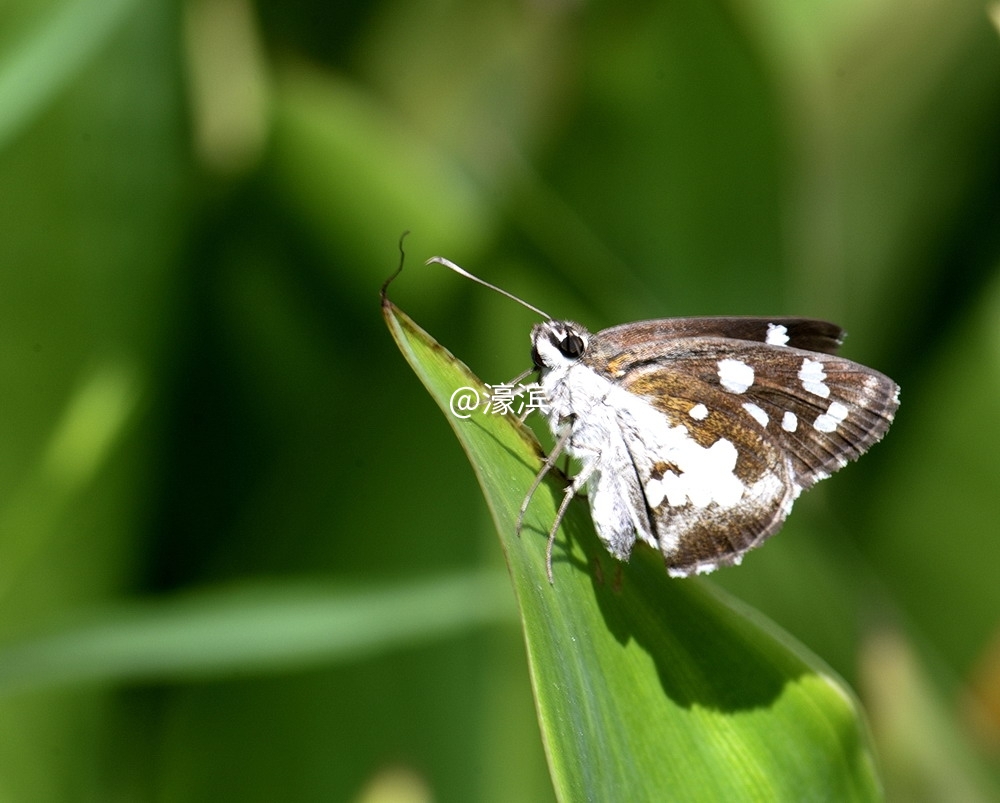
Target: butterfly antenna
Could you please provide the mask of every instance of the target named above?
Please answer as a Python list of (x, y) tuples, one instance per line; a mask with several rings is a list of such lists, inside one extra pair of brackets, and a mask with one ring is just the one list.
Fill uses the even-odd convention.
[(547, 320), (552, 320), (551, 316), (543, 311), (520, 298), (474, 275), (447, 259), (439, 256), (434, 256), (427, 260), (425, 264), (437, 263), (442, 265), (461, 275), (494, 291), (516, 302), (538, 314)]

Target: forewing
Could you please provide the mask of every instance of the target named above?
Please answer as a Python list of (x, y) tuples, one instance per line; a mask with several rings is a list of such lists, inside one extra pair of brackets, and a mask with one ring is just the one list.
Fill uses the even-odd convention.
[[(655, 492), (649, 502), (661, 547), (673, 573), (684, 574), (738, 561), (741, 554), (778, 530), (798, 494), (861, 455), (886, 432), (898, 405), (898, 388), (892, 380), (869, 368), (830, 354), (753, 341), (698, 337), (659, 343), (658, 356), (647, 355), (646, 346), (637, 344), (611, 355), (603, 368), (614, 375), (624, 391), (647, 399), (674, 427), (683, 426), (694, 441), (707, 449), (722, 439), (732, 444), (736, 452), (735, 474), (744, 486), (740, 504), (698, 506), (690, 499), (658, 499), (657, 470), (649, 470)], [(609, 353), (610, 348), (600, 332), (587, 355)]]
[(796, 482), (804, 489), (857, 458), (886, 433), (898, 406), (898, 385), (885, 375), (842, 357), (792, 348), (718, 338), (678, 342), (661, 350), (659, 361), (632, 360), (624, 363), (619, 356), (620, 384), (630, 392), (650, 397), (652, 403), (666, 412), (688, 412), (678, 399), (693, 406), (701, 402), (709, 412), (701, 421), (690, 421), (690, 426), (710, 434), (748, 427), (761, 431), (762, 437), (790, 454)]
[(802, 490), (827, 477), (864, 453), (886, 434), (898, 407), (899, 388), (893, 380), (870, 368), (839, 357), (789, 350), (778, 355), (766, 354), (760, 356), (767, 361), (765, 370), (756, 372), (754, 385), (746, 392), (749, 402), (763, 409), (768, 420), (765, 428), (770, 436), (778, 438), (792, 458), (795, 482)]

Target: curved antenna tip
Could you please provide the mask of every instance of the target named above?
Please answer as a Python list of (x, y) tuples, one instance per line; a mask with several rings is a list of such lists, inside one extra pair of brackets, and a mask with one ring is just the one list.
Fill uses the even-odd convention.
[(507, 291), (480, 278), (472, 274), (446, 258), (439, 256), (433, 256), (425, 261), (425, 264), (439, 264), (444, 266), (464, 277), (482, 285), (518, 303), (543, 317), (547, 320), (552, 320), (551, 316), (540, 309)]

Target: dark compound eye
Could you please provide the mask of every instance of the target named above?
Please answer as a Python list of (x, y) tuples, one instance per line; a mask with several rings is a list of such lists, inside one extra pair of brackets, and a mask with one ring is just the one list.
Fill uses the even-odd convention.
[(531, 352), (531, 356), (532, 362), (536, 370), (542, 370), (544, 366), (537, 348), (538, 347), (532, 346)]
[(566, 356), (572, 358), (578, 358), (582, 356), (584, 352), (584, 342), (582, 338), (575, 334), (571, 334), (558, 344), (560, 351)]

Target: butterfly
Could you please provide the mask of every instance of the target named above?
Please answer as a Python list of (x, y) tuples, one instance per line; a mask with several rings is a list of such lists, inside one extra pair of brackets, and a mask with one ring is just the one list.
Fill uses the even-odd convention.
[(585, 489), (596, 532), (612, 556), (626, 562), (638, 540), (662, 552), (669, 575), (683, 577), (733, 565), (780, 528), (801, 493), (863, 454), (887, 432), (899, 405), (899, 386), (884, 374), (836, 355), (846, 333), (839, 326), (820, 320), (789, 317), (691, 317), (633, 322), (592, 333), (576, 322), (555, 319), (513, 295), (482, 280), (440, 256), (427, 261), (437, 262), (522, 304), (545, 318), (531, 330), (531, 357), (544, 400), (541, 409), (556, 440), (519, 511), (518, 530), (535, 491), (563, 453), (575, 457), (581, 470), (569, 481), (548, 538), (546, 568), (551, 583), (554, 538), (573, 496)]

